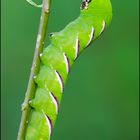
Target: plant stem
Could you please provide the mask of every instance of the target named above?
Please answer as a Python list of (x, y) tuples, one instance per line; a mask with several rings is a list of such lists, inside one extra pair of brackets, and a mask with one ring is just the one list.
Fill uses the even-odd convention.
[(47, 25), (50, 11), (50, 1), (52, 0), (43, 0), (42, 10), (41, 14), (40, 21), (39, 29), (37, 37), (36, 46), (34, 56), (33, 62), (32, 66), (29, 80), (26, 94), (25, 95), (25, 99), (22, 105), (22, 115), (21, 119), (20, 126), (18, 134), (17, 140), (25, 140), (25, 136), (26, 130), (28, 124), (29, 114), (30, 116), (31, 107), (29, 105), (29, 100), (30, 100), (34, 97), (36, 86), (36, 85), (34, 81), (34, 76), (38, 73), (40, 65), (40, 60), (39, 56), (42, 51), (44, 46), (44, 42), (45, 38)]

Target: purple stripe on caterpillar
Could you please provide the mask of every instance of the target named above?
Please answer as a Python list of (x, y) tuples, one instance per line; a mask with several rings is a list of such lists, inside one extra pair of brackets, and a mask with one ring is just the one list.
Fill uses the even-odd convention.
[(50, 94), (50, 95), (55, 105), (56, 109), (56, 113), (58, 113), (59, 108), (59, 104), (57, 100), (57, 99), (51, 91)]
[(49, 139), (51, 137), (52, 129), (52, 123), (50, 119), (47, 115), (44, 114), (48, 125), (49, 131)]
[(61, 76), (58, 71), (55, 71), (57, 78), (61, 88), (61, 92), (63, 93), (64, 89), (64, 84)]
[(66, 65), (67, 75), (69, 73), (70, 69), (70, 65), (69, 60), (65, 53), (63, 53), (64, 59)]

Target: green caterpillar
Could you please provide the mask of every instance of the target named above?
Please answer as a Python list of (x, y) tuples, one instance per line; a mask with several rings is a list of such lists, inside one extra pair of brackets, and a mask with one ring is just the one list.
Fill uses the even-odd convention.
[(63, 91), (64, 91), (64, 86), (71, 67), (74, 62), (82, 51), (90, 45), (97, 37), (101, 35), (110, 22), (112, 17), (112, 9), (111, 5), (110, 0), (84, 0), (81, 5), (81, 10), (80, 15), (77, 19), (66, 26), (62, 31), (55, 33), (51, 33), (50, 36), (51, 40), (51, 44), (46, 48), (44, 50), (40, 55), (41, 63), (39, 72), (37, 76), (35, 76), (35, 81), (37, 85), (37, 89), (36, 90), (34, 99), (30, 101), (30, 105), (32, 109), (31, 115), (25, 138), (27, 140), (50, 140), (51, 135), (55, 122), (58, 112)]

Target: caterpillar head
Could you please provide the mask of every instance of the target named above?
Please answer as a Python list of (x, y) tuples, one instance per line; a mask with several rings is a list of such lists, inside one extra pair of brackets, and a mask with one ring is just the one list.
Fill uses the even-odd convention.
[(86, 9), (88, 8), (88, 4), (93, 0), (83, 0), (83, 1), (80, 8), (81, 10)]

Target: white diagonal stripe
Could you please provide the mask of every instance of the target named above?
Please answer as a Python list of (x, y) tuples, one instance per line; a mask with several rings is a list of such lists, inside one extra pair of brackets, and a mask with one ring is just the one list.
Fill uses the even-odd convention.
[(56, 109), (56, 113), (58, 113), (58, 104), (56, 100), (52, 94), (51, 92), (50, 95), (54, 104)]
[(89, 41), (88, 40), (87, 47), (89, 45), (93, 38), (94, 32), (94, 28), (92, 26), (91, 31)]
[(102, 27), (100, 34), (104, 31), (106, 24), (105, 20), (103, 20)]
[(69, 71), (69, 63), (65, 54), (64, 52), (63, 54), (66, 67), (67, 75)]
[(48, 117), (47, 118), (47, 114), (46, 116), (43, 110), (42, 111), (46, 120), (49, 131), (49, 139), (50, 139), (52, 128), (52, 126)]
[(57, 71), (55, 71), (59, 84), (60, 84), (61, 92), (63, 92), (63, 85), (62, 80), (60, 76)]
[(78, 47), (79, 43), (78, 45), (79, 41), (77, 36), (76, 40), (75, 49), (75, 58), (73, 59), (76, 59), (78, 55), (78, 53), (79, 47), (78, 49), (79, 45)]

